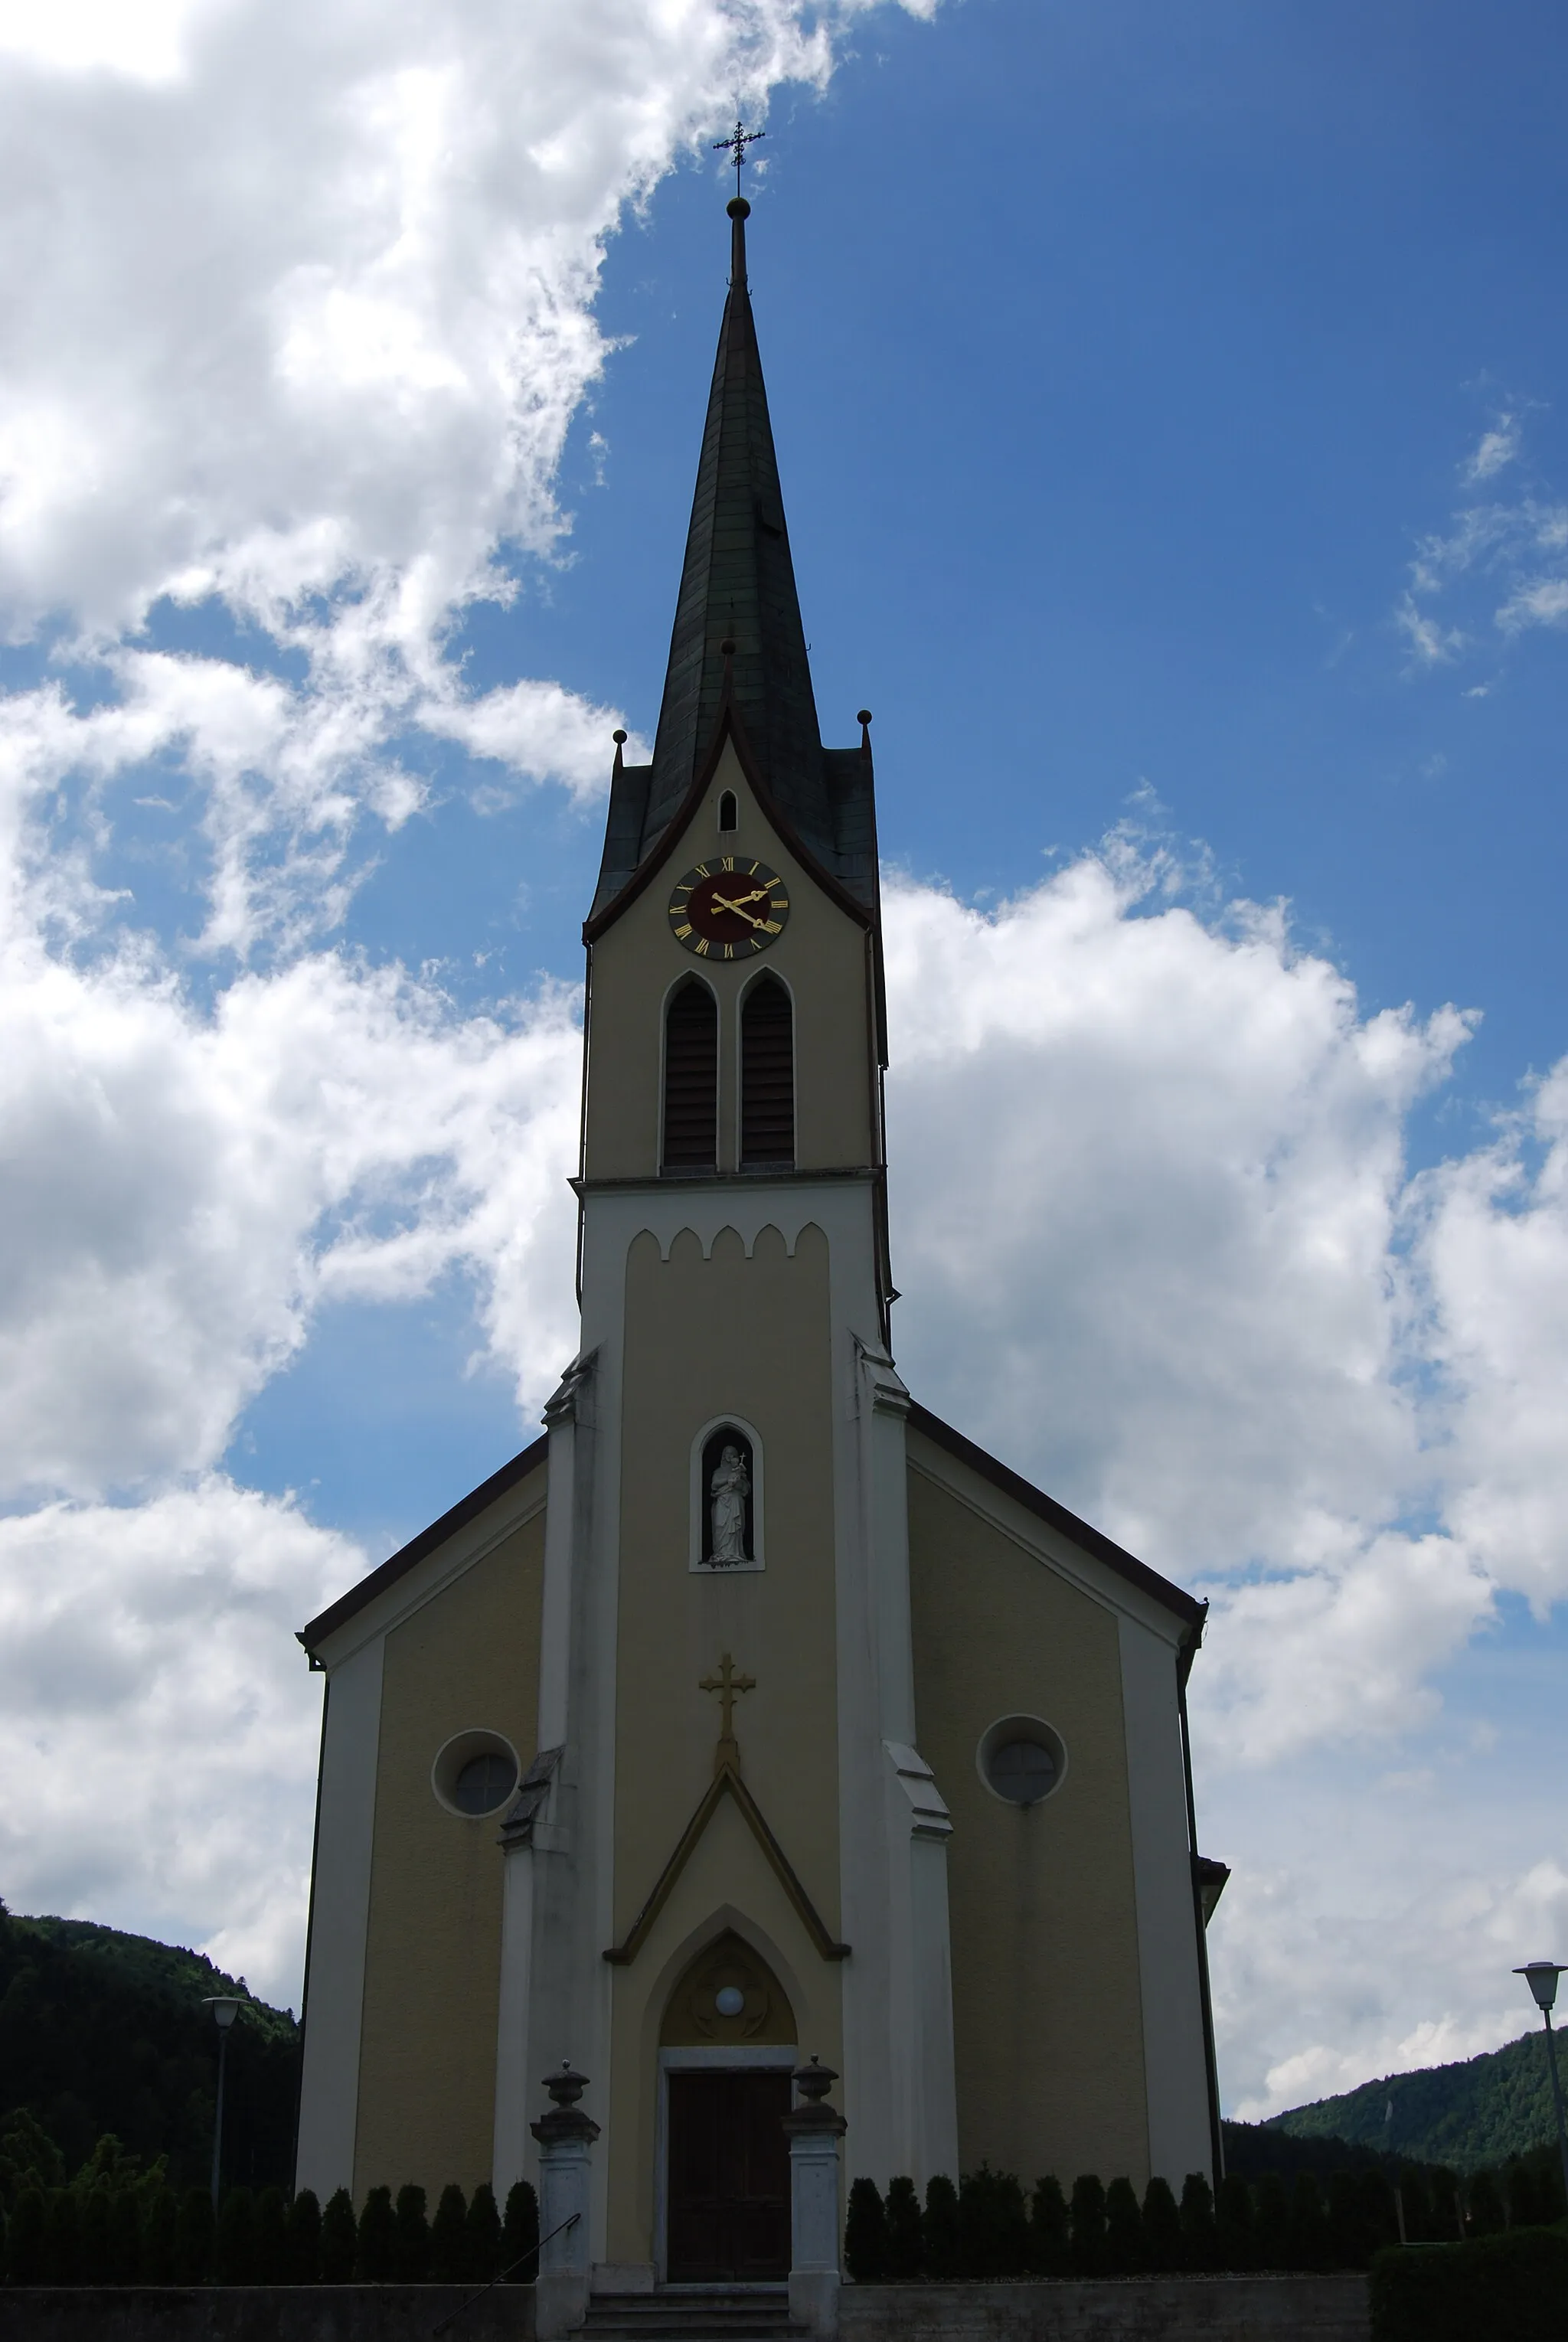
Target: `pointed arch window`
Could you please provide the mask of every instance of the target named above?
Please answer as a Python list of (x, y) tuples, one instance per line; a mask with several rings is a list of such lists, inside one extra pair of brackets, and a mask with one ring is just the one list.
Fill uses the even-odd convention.
[(683, 983), (669, 999), (665, 1019), (663, 1169), (712, 1172), (716, 1166), (717, 1099), (717, 1006), (713, 993), (694, 976)]
[(793, 1006), (785, 986), (772, 976), (764, 976), (747, 992), (742, 1008), (741, 1166), (744, 1171), (794, 1167), (794, 1098)]

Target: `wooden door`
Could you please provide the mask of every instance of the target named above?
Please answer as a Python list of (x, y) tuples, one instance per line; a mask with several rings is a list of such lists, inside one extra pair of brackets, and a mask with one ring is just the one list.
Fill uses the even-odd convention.
[(754, 2282), (787, 2277), (790, 2260), (790, 2167), (783, 2120), (791, 2102), (790, 2075), (784, 2068), (672, 2072), (668, 2077), (668, 2280), (673, 2283)]

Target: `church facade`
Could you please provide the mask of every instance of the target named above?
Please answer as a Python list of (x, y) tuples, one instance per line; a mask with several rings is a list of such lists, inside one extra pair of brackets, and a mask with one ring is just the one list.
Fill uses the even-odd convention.
[(1182, 2178), (1215, 2167), (1218, 2124), (1202, 1928), (1223, 1869), (1196, 1856), (1183, 1698), (1203, 1607), (928, 1412), (904, 1386), (893, 1356), (882, 1086), (886, 1056), (870, 717), (854, 746), (824, 749), (813, 696), (745, 270), (744, 202), (735, 199), (729, 285), (653, 763), (614, 763), (602, 872), (589, 916), (579, 1250), (582, 1346), (546, 1409), (544, 1436), (312, 1623), (300, 1638), (327, 1680), (307, 1969), (298, 2182), (318, 2191), (533, 2177), (545, 2078), (570, 2060), (594, 2123), (588, 2252), (601, 2290), (778, 2278), (790, 2263), (784, 2118), (793, 2067), (814, 2055), (837, 2073), (846, 2176), (1006, 2171)]

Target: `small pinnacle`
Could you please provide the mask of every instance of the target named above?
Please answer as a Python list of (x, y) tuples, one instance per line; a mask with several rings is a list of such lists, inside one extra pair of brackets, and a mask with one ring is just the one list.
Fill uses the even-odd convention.
[(864, 708), (857, 713), (855, 721), (864, 726), (869, 725), (873, 719), (872, 711)]
[(625, 730), (617, 728), (613, 733), (613, 742), (618, 746), (622, 746), (626, 742), (628, 736)]

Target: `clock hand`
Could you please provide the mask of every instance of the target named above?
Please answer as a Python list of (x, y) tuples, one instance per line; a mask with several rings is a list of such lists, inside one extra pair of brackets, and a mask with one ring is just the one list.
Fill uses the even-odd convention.
[[(729, 912), (739, 916), (754, 928), (760, 929), (765, 927), (766, 922), (754, 916), (742, 906), (742, 902), (734, 902), (715, 894), (711, 899), (713, 907)], [(743, 901), (755, 900), (757, 896), (744, 897)], [(759, 894), (765, 893), (766, 889), (757, 890)]]

